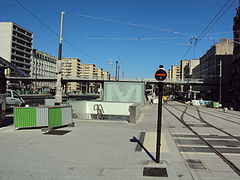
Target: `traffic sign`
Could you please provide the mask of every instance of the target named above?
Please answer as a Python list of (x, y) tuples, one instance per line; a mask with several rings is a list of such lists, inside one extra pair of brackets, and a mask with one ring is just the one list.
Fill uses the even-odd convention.
[(155, 73), (155, 79), (159, 81), (164, 81), (167, 77), (167, 73), (165, 69), (163, 68), (159, 68)]

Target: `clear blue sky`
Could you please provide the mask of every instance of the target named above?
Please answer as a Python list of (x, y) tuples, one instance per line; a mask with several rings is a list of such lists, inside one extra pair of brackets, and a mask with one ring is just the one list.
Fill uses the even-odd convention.
[[(159, 64), (163, 64), (167, 70), (172, 65), (178, 64), (189, 47), (191, 35), (195, 36), (199, 35), (208, 24), (227, 1), (228, 0), (132, 0), (37, 0), (19, 0), (22, 5), (53, 30), (59, 34), (60, 15), (60, 11), (66, 11), (64, 22), (63, 38), (72, 44), (75, 48), (63, 41), (63, 57), (71, 57), (80, 58), (83, 63), (93, 63), (105, 70), (111, 69), (111, 73), (114, 74), (114, 64), (110, 65), (109, 60), (115, 61), (119, 59), (121, 67), (121, 72), (124, 71), (125, 77), (153, 78), (154, 71), (158, 68)], [(0, 0), (0, 21), (9, 21), (14, 22), (26, 28), (34, 33), (34, 42), (33, 47), (37, 49), (53, 55), (57, 57), (58, 49), (58, 36), (45, 27), (25, 10), (14, 0)], [(236, 13), (235, 8), (238, 8), (238, 1), (235, 2), (223, 16), (219, 20), (209, 32), (205, 39), (201, 40), (198, 44), (195, 51), (195, 57), (192, 49), (184, 59), (200, 58), (215, 42), (219, 42), (220, 38), (232, 38), (232, 34), (233, 18)], [(95, 17), (90, 18), (86, 16)]]

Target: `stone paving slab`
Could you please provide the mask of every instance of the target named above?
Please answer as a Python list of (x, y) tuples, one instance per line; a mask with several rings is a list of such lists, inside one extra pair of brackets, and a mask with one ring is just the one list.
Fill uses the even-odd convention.
[[(236, 179), (236, 175), (217, 160), (215, 155), (211, 153), (201, 153), (197, 152), (187, 153), (180, 153), (178, 149), (178, 145), (172, 136), (172, 134), (192, 135), (169, 113), (163, 109), (162, 135), (161, 158), (161, 164), (156, 164), (148, 155), (145, 151), (136, 151), (137, 142), (131, 142), (133, 136), (139, 139), (141, 132), (145, 132), (145, 136), (143, 144), (148, 151), (155, 157), (157, 109), (157, 105), (145, 105), (139, 120), (137, 124), (130, 124), (124, 121), (112, 122), (113, 121), (87, 120), (76, 120), (74, 128), (62, 128), (57, 130), (62, 130), (71, 131), (63, 135), (47, 135), (39, 129), (17, 130), (13, 132), (13, 126), (8, 126), (0, 129), (0, 179), (14, 179), (18, 180), (35, 179), (63, 179), (110, 180), (157, 179), (169, 180), (214, 179), (232, 179)], [(168, 173), (168, 177), (147, 177), (143, 176), (143, 171), (144, 167), (165, 167)], [(191, 169), (186, 161), (188, 159), (200, 159), (207, 168), (207, 170), (197, 169)], [(210, 133), (206, 130), (205, 134)], [(220, 170), (224, 167), (224, 171)], [(218, 165), (214, 166), (215, 162)]]

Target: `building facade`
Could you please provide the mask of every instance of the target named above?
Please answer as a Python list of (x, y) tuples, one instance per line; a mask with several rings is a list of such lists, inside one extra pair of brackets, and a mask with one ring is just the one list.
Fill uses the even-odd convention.
[(214, 100), (215, 101), (219, 101), (222, 103), (226, 104), (230, 103), (230, 97), (232, 93), (232, 75), (233, 69), (232, 65), (233, 61), (233, 41), (229, 39), (221, 39), (219, 43), (215, 43), (200, 59), (200, 64), (194, 68), (192, 77), (203, 78), (206, 83), (211, 84), (215, 84), (215, 86), (203, 86), (199, 87), (204, 99)]
[[(31, 74), (30, 72), (31, 77), (39, 78), (44, 77), (56, 77), (56, 63), (57, 59), (53, 56), (49, 54), (45, 53), (41, 52), (43, 51), (38, 51), (37, 49), (33, 49), (31, 65)], [(47, 88), (54, 89), (55, 89), (55, 82), (34, 82), (32, 88), (36, 90), (43, 90)]]
[(176, 80), (180, 80), (181, 78), (181, 66), (179, 65), (172, 65), (171, 68), (170, 72), (171, 74), (170, 75), (171, 79)]
[(186, 78), (194, 78), (193, 75), (193, 70), (198, 64), (199, 66), (200, 60), (196, 59), (191, 59), (193, 60), (189, 60), (188, 64), (184, 67), (184, 74), (183, 72), (184, 76), (184, 80)]
[(80, 67), (80, 77), (83, 79), (94, 79), (96, 76), (95, 68), (96, 70), (95, 64), (81, 64)]
[(185, 69), (186, 71), (185, 67), (189, 65), (188, 64), (190, 60), (181, 60), (180, 63), (180, 77), (182, 81), (183, 81), (185, 77), (184, 78), (184, 74), (186, 74)]
[[(76, 58), (62, 58), (62, 77), (71, 78), (80, 78), (80, 59)], [(80, 84), (77, 82), (68, 82), (66, 85), (65, 90), (66, 92), (71, 93), (79, 93), (80, 91)]]
[[(30, 75), (31, 69), (31, 61), (32, 49), (33, 33), (30, 31), (12, 22), (0, 22), (0, 56), (7, 60), (26, 73)], [(13, 70), (12, 72), (9, 68), (6, 73), (7, 76), (17, 76)]]
[(234, 49), (233, 54), (234, 52), (233, 70), (233, 89), (232, 102), (235, 107), (239, 109), (240, 109), (240, 6), (238, 9), (237, 7), (237, 12), (235, 17), (234, 18), (233, 35), (234, 33)]

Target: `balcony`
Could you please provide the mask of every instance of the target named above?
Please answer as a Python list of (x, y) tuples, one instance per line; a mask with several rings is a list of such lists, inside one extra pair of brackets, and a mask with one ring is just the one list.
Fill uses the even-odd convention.
[(32, 39), (32, 34), (15, 26), (13, 29), (14, 32), (17, 33), (24, 35), (22, 36), (26, 36), (31, 39)]
[[(12, 41), (12, 43), (17, 45), (21, 47), (24, 47), (30, 50), (32, 50), (32, 46), (27, 46), (22, 44), (15, 41)], [(14, 46), (14, 45), (13, 44), (13, 46)]]
[(32, 40), (29, 40), (22, 38), (21, 37), (14, 34), (13, 33), (13, 37), (21, 41), (25, 41), (24, 42), (32, 44)]

